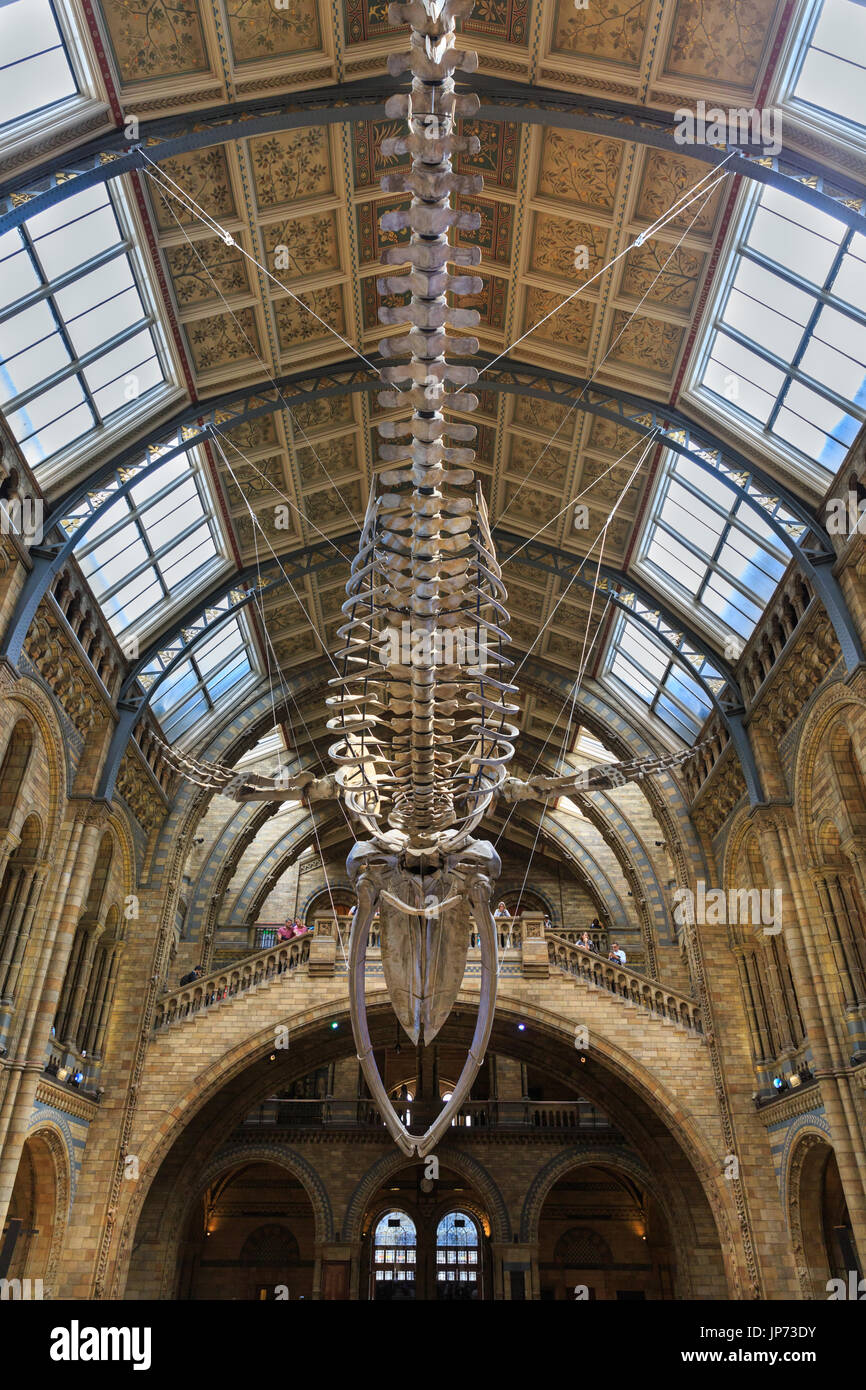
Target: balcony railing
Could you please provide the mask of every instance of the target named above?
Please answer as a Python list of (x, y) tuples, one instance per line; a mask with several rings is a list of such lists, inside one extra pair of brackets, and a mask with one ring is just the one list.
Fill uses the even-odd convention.
[[(488, 1100), (467, 1102), (452, 1122), (452, 1128), (497, 1131), (593, 1132), (602, 1131), (609, 1136), (613, 1128), (608, 1118), (587, 1101)], [(248, 1115), (237, 1133), (246, 1136), (253, 1132), (330, 1128), (380, 1130), (384, 1123), (374, 1103), (368, 1100), (345, 1100), (325, 1098), (312, 1100), (293, 1099), (269, 1100)], [(404, 1123), (411, 1124), (411, 1103), (396, 1107)]]

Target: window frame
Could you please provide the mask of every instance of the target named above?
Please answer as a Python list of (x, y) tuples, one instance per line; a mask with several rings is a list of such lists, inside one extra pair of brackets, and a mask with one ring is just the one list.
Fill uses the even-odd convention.
[[(180, 746), (188, 745), (196, 741), (202, 729), (225, 709), (225, 700), (235, 700), (258, 684), (262, 673), (257, 660), (257, 653), (247, 615), (243, 609), (233, 613), (243, 642), (219, 661), (212, 669), (203, 675), (198, 664), (200, 650), (208, 645), (209, 641), (219, 637), (220, 631), (207, 637), (184, 657), (191, 667), (195, 680), (169, 708), (160, 712), (158, 708), (159, 692), (150, 708), (167, 742)], [(250, 669), (247, 674), (214, 698), (207, 688), (210, 683), (216, 682), (241, 652), (245, 655)], [(176, 734), (172, 733), (172, 723), (187, 703), (203, 695), (207, 708)], [(231, 624), (226, 622), (225, 629)]]
[[(866, 314), (836, 298), (821, 286), (809, 284), (784, 267), (775, 268), (753, 249), (745, 246), (766, 185), (753, 183), (741, 189), (718, 260), (722, 269), (708, 303), (699, 341), (683, 386), (683, 400), (693, 405), (702, 418), (707, 418), (750, 447), (758, 458), (769, 455), (780, 465), (787, 481), (819, 502), (838, 468), (829, 467), (801, 452), (737, 406), (702, 383), (703, 375), (719, 334), (739, 342), (736, 332), (719, 326), (743, 257), (760, 266), (810, 296), (818, 313), (825, 306), (847, 315), (866, 328)], [(742, 335), (743, 346), (783, 372), (788, 382), (801, 382), (837, 407), (824, 389), (796, 367), (784, 362)], [(840, 222), (840, 239), (832, 264), (835, 268), (850, 240), (851, 229)], [(860, 410), (866, 423), (866, 407), (846, 402), (837, 408), (856, 418)], [(814, 330), (815, 311), (802, 331)]]
[[(118, 224), (120, 240), (117, 246), (103, 249), (77, 267), (73, 267), (22, 297), (19, 312), (38, 303), (53, 303), (52, 296), (120, 255), (125, 255), (144, 310), (142, 321), (119, 335), (118, 341), (133, 337), (145, 327), (150, 331), (163, 379), (141, 395), (111, 412), (108, 424), (94, 425), (48, 458), (31, 465), (42, 487), (48, 491), (56, 485), (66, 490), (88, 472), (95, 453), (101, 453), (122, 435), (133, 434), (144, 425), (161, 417), (169, 407), (187, 398), (180, 358), (165, 323), (166, 310), (155, 281), (155, 269), (146, 260), (147, 235), (126, 185), (127, 176), (102, 184)], [(108, 350), (109, 339), (93, 352), (97, 358)], [(31, 240), (26, 220), (20, 229), (26, 242)], [(3, 408), (8, 416), (15, 408), (11, 402)], [(75, 377), (79, 368), (68, 373)], [(38, 400), (41, 390), (32, 397)]]
[[(714, 550), (715, 559), (706, 559), (695, 543), (682, 536), (676, 537), (695, 557), (697, 563), (706, 571), (697, 595), (692, 595), (673, 573), (665, 570), (648, 555), (659, 528), (667, 535), (671, 529), (669, 523), (662, 523), (660, 513), (674, 481), (688, 492), (694, 492), (694, 483), (678, 475), (677, 468), (680, 457), (674, 450), (668, 450), (662, 460), (648, 500), (632, 563), (633, 571), (640, 576), (692, 625), (718, 646), (720, 659), (729, 643), (733, 643), (744, 649), (752, 634), (744, 635), (729, 625), (702, 602), (700, 596), (715, 574), (737, 591), (748, 594), (747, 586), (725, 571), (719, 558), (731, 534), (745, 536), (783, 565), (779, 578), (774, 581), (774, 590), (782, 580), (791, 560), (790, 553), (779, 544), (779, 554), (770, 551), (766, 540), (751, 532), (743, 520), (735, 515), (739, 506), (748, 513), (752, 511), (731, 491), (727, 516), (724, 520), (715, 499), (705, 497), (700, 500), (721, 519), (722, 529)], [(755, 598), (755, 605), (766, 611), (767, 604), (762, 604)], [(752, 633), (761, 621), (761, 615), (756, 619)]]
[[(203, 516), (196, 519), (195, 527), (207, 522), (217, 551), (205, 567), (180, 583), (160, 605), (156, 620), (138, 619), (116, 632), (110, 616), (103, 608), (104, 601), (120, 590), (112, 584), (101, 594), (94, 592), (100, 608), (121, 646), (127, 648), (137, 643), (139, 647), (147, 645), (159, 631), (199, 596), (203, 596), (216, 580), (234, 570), (234, 564), (221, 522), (217, 500), (208, 475), (202, 455), (195, 446), (184, 454), (188, 465), (186, 475), (163, 486), (157, 486), (151, 496), (135, 506), (129, 493), (122, 499), (127, 507), (127, 514), (123, 514), (97, 535), (90, 534), (82, 546), (74, 551), (88, 581), (91, 577), (86, 561), (89, 555), (127, 527), (132, 527), (136, 539), (140, 539), (140, 528), (145, 530), (144, 546), (149, 552), (154, 550), (152, 542), (146, 537), (147, 513), (192, 477), (202, 505)], [(164, 547), (160, 546), (148, 557), (151, 567)], [(184, 527), (171, 538), (171, 546), (178, 543)], [(143, 473), (139, 482), (144, 482), (148, 475)], [(164, 582), (157, 571), (159, 582)]]
[(816, 132), (833, 143), (849, 147), (853, 145), (866, 153), (866, 129), (853, 120), (836, 114), (794, 94), (824, 8), (824, 0), (806, 0), (800, 20), (792, 26), (780, 62), (778, 75), (774, 84), (777, 91), (776, 102), (783, 109), (783, 114), (814, 137)]
[[(701, 729), (715, 710), (714, 704), (696, 677), (692, 676), (701, 700), (709, 707), (701, 719), (678, 699), (663, 683), (673, 674), (682, 683), (685, 679), (687, 662), (681, 662), (645, 627), (624, 611), (618, 611), (607, 643), (599, 679), (606, 688), (625, 701), (628, 708), (632, 709), (637, 705), (640, 711), (645, 712), (651, 723), (661, 727), (681, 745), (688, 746), (696, 742)], [(630, 621), (638, 636), (657, 649), (660, 657), (666, 664), (661, 676), (657, 677), (642, 666), (632, 653), (623, 650), (620, 640)], [(630, 663), (655, 691), (650, 701), (646, 699), (612, 669), (617, 656)], [(695, 727), (689, 738), (659, 710), (658, 706), (663, 697), (681, 711), (681, 722), (688, 729)]]
[[(42, 143), (50, 137), (53, 155), (80, 141), (84, 126), (89, 137), (93, 137), (114, 126), (108, 95), (100, 69), (97, 53), (80, 0), (50, 0), (62, 43), (79, 91), (48, 106), (22, 115), (0, 129), (0, 170), (6, 165), (17, 167), (42, 153)], [(26, 4), (28, 0), (17, 0), (17, 3)]]

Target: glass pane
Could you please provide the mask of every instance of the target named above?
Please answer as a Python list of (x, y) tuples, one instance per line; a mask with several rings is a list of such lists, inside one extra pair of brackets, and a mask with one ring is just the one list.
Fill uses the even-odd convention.
[(822, 11), (793, 93), (798, 98), (844, 119), (866, 126), (866, 73), (862, 61), (866, 51), (866, 15), (862, 6), (849, 0), (825, 0)]
[(0, 238), (0, 309), (6, 309), (13, 303), (40, 286), (40, 279), (29, 253), (24, 246), (23, 239), (19, 231), (15, 229)]
[(74, 95), (78, 89), (49, 0), (13, 0), (0, 7), (0, 126)]
[(747, 244), (778, 264), (793, 271), (803, 279), (819, 285), (823, 283), (829, 271), (841, 238), (842, 224), (831, 222), (836, 231), (832, 236), (813, 231), (804, 225), (804, 213), (812, 212), (808, 206), (783, 194), (784, 204), (778, 211), (769, 207), (766, 193), (756, 212), (748, 238)]
[(6, 400), (29, 389), (50, 376), (72, 359), (58, 331), (56, 321), (49, 305), (42, 302), (0, 324), (0, 358), (2, 362), (2, 398)]
[[(783, 385), (785, 378), (781, 370), (765, 361), (754, 352), (721, 333), (717, 337), (713, 352), (714, 357), (735, 374), (775, 397)], [(740, 404), (736, 398), (734, 404)]]
[(106, 353), (84, 371), (84, 375), (91, 390), (96, 390), (130, 371), (151, 355), (153, 348), (149, 330), (145, 329), (117, 347)]
[(40, 463), (87, 432), (94, 425), (94, 418), (77, 378), (73, 377), (39, 396), (25, 408), (10, 415), (8, 422), (31, 465)]
[[(34, 248), (45, 275), (51, 280), (84, 263), (94, 255), (118, 243), (121, 238), (115, 214), (110, 206), (104, 204), (95, 210), (77, 215), (75, 219), (36, 240)], [(77, 198), (71, 198), (64, 206), (69, 212), (69, 204), (77, 202)]]
[[(838, 272), (832, 283), (832, 291), (834, 295), (862, 311), (866, 311), (866, 263), (863, 249), (859, 255), (848, 253), (844, 255)], [(853, 243), (864, 242), (864, 238), (856, 236)]]
[[(115, 336), (127, 326), (139, 320), (144, 314), (141, 298), (133, 282), (128, 264), (125, 259), (105, 267), (100, 274), (107, 274), (109, 279), (124, 279), (125, 287), (109, 291), (91, 306), (71, 315), (66, 306), (70, 291), (60, 291), (56, 297), (56, 302), (65, 321), (76, 353), (81, 356)], [(93, 282), (91, 275), (71, 288), (79, 292), (83, 284)]]
[(866, 379), (866, 329), (835, 309), (824, 307), (820, 312), (813, 335), (801, 361), (802, 370), (817, 381), (853, 402), (860, 401)]
[[(778, 357), (791, 359), (803, 335), (802, 324), (792, 318), (769, 307), (753, 294), (742, 293), (735, 282), (726, 304), (723, 316), (725, 322)], [(766, 279), (775, 278), (768, 273)]]
[(127, 373), (93, 393), (97, 407), (103, 420), (107, 420), (113, 412), (129, 405), (130, 401), (142, 398), (145, 394), (163, 381), (164, 377), (161, 366), (157, 358), (153, 356), (147, 361), (136, 366), (134, 370), (134, 382), (130, 381)]

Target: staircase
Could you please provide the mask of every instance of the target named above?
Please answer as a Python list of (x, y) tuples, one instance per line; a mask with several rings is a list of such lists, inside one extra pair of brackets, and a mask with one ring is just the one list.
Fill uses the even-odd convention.
[(604, 990), (640, 1011), (699, 1035), (704, 1034), (700, 1007), (693, 999), (640, 973), (601, 958), (597, 954), (548, 932), (547, 939), (550, 965), (557, 970), (568, 974), (587, 985), (590, 990)]

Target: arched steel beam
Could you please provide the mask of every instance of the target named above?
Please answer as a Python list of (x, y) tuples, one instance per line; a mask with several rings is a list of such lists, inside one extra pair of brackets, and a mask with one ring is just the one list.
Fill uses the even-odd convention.
[[(301, 127), (385, 118), (385, 102), (392, 93), (405, 89), (405, 83), (383, 75), (327, 88), (227, 105), (140, 122), (133, 139), (120, 128), (78, 147), (59, 168), (50, 160), (0, 183), (0, 234), (88, 186), (114, 179), (145, 165), (141, 150), (157, 161), (210, 146)], [(666, 150), (717, 166), (733, 155), (726, 167), (732, 172), (776, 187), (861, 231), (866, 227), (866, 190), (857, 180), (834, 171), (825, 184), (822, 165), (797, 151), (769, 157), (761, 144), (738, 144), (721, 148), (677, 141), (675, 112), (477, 75), (459, 89), (475, 91), (481, 99), (481, 119), (571, 129)]]
[[(664, 445), (701, 464), (700, 451), (679, 440), (679, 434), (718, 456), (718, 465), (705, 459), (701, 465), (732, 486), (729, 473), (746, 474), (764, 492), (780, 500), (809, 535), (815, 552), (835, 561), (833, 544), (812, 509), (783, 483), (678, 408), (614, 387), (588, 383), (586, 379), (502, 357), (492, 366), (488, 354), (465, 359), (483, 371), (485, 388), (567, 406), (580, 402), (578, 408), (641, 434), (660, 429)], [(140, 477), (207, 440), (212, 425), (225, 432), (248, 420), (318, 400), (381, 388), (381, 382), (366, 368), (343, 362), (312, 372), (298, 372), (276, 379), (276, 383), (257, 384), (227, 392), (189, 406), (152, 432), (99, 465), (89, 477), (58, 499), (43, 526), (46, 534), (96, 487), (102, 488), (121, 469)], [(164, 455), (142, 459), (144, 455), (179, 437), (175, 446)], [(90, 518), (76, 519), (76, 538)], [(114, 493), (101, 504), (107, 506), (120, 493)], [(377, 367), (381, 359), (372, 354), (369, 360)], [(788, 537), (786, 547), (797, 545)]]
[[(278, 570), (278, 577), (261, 589), (245, 591), (238, 575), (234, 582), (224, 579), (173, 621), (171, 627), (149, 646), (128, 675), (118, 702), (120, 717), (113, 734), (100, 785), (100, 795), (110, 798), (126, 747), (135, 726), (161, 686), (175, 668), (239, 610), (255, 599), (257, 593), (270, 592), (281, 585), (284, 571), (299, 578), (339, 564), (341, 556), (322, 541), (300, 555), (271, 560), (241, 572), (247, 582), (259, 583), (263, 574)], [(704, 693), (726, 727), (739, 756), (750, 799), (754, 805), (764, 800), (754, 756), (742, 719), (745, 701), (731, 666), (715, 652), (707, 639), (679, 619), (661, 598), (622, 571), (603, 565), (600, 573), (609, 601), (649, 632)], [(500, 561), (504, 564), (519, 547), (525, 563), (592, 592), (595, 583), (580, 572), (580, 559), (536, 540), (528, 545), (522, 536), (494, 527)], [(184, 630), (191, 628), (206, 611), (229, 596), (234, 601), (214, 618), (202, 624), (140, 697), (133, 693), (139, 672)], [(690, 646), (710, 661), (731, 694), (727, 701), (693, 665), (665, 626), (686, 639)], [(334, 544), (348, 548), (358, 539), (357, 530), (335, 539)], [(646, 612), (636, 606), (635, 600), (642, 604)]]
[[(828, 612), (849, 671), (864, 660), (860, 640), (831, 567), (836, 558), (831, 540), (813, 511), (795, 494), (746, 457), (693, 422), (680, 410), (612, 387), (601, 387), (548, 369), (503, 359), (485, 373), (486, 388), (572, 406), (586, 392), (578, 408), (644, 435), (659, 429), (659, 441), (714, 476), (759, 513), (806, 575)], [(44, 524), (46, 538), (59, 529), (66, 539), (31, 548), (32, 565), (0, 648), (10, 662), (17, 663), (27, 631), (45, 594), (82, 539), (108, 507), (163, 465), (206, 440), (214, 424), (225, 431), (249, 419), (316, 400), (378, 388), (379, 382), (350, 364), (338, 364), (314, 373), (297, 373), (279, 379), (276, 386), (251, 387), (222, 394), (190, 407), (95, 470), (93, 475), (58, 500)], [(803, 527), (804, 541), (797, 540), (773, 515), (779, 503)], [(490, 359), (481, 356), (474, 361), (485, 367)], [(173, 439), (179, 442), (159, 453)]]

